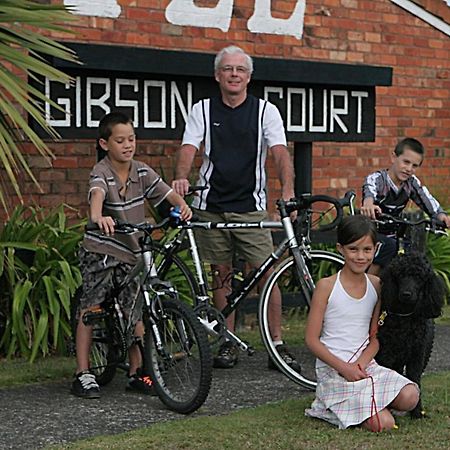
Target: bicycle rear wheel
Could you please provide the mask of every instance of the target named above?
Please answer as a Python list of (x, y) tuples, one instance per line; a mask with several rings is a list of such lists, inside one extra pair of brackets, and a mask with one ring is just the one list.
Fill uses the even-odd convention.
[[(301, 289), (296, 273), (296, 268), (293, 258), (289, 257), (277, 266), (265, 285), (261, 295), (259, 307), (259, 323), (262, 339), (271, 359), (279, 369), (283, 373), (293, 381), (308, 389), (314, 390), (316, 388), (315, 357), (304, 344), (304, 333), (309, 305)], [(278, 306), (269, 304), (274, 287), (278, 285), (281, 293), (281, 329), (283, 341), (289, 345), (289, 349), (301, 367), (300, 371), (295, 370), (286, 364), (278, 352), (272, 340), (270, 326), (270, 317), (273, 321), (277, 315)], [(324, 251), (311, 251), (312, 260), (308, 266), (315, 283), (321, 278), (335, 274), (343, 265), (344, 261), (339, 255)]]
[(158, 348), (157, 339), (150, 323), (146, 320), (145, 327), (146, 331), (144, 349), (144, 356), (145, 366), (154, 384), (155, 389), (162, 402), (170, 409), (183, 414), (188, 414), (194, 412), (205, 402), (210, 389), (212, 377), (212, 357), (206, 333), (192, 310), (181, 301), (172, 299), (163, 301), (162, 311), (158, 311), (158, 320), (156, 324), (160, 341), (160, 348)]

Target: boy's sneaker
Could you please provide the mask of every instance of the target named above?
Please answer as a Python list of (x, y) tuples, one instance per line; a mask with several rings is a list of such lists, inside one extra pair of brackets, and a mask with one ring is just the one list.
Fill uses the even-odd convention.
[(157, 395), (153, 386), (153, 383), (149, 376), (147, 376), (136, 373), (136, 374), (132, 375), (128, 378), (128, 382), (126, 388), (127, 391), (132, 391), (140, 393), (146, 395), (150, 395), (155, 396)]
[(213, 368), (232, 368), (237, 364), (238, 360), (238, 354), (239, 350), (236, 345), (229, 341), (227, 341), (220, 346), (218, 353), (213, 359)]
[(71, 393), (77, 396), (90, 399), (95, 398), (100, 398), (100, 390), (94, 375), (87, 371), (84, 371), (77, 374), (76, 375), (71, 387)]
[[(299, 373), (301, 372), (301, 367), (297, 360), (296, 360), (294, 355), (289, 351), (288, 347), (284, 344), (280, 344), (275, 347), (278, 353), (286, 364), (295, 371)], [(279, 370), (270, 357), (268, 360), (268, 368), (272, 370)]]

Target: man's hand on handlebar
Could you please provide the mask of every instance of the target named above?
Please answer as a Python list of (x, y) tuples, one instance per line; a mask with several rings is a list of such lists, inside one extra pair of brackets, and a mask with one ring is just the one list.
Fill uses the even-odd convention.
[(182, 179), (177, 179), (172, 181), (172, 188), (180, 195), (184, 197), (189, 191), (190, 185), (189, 181), (184, 178), (180, 178)]

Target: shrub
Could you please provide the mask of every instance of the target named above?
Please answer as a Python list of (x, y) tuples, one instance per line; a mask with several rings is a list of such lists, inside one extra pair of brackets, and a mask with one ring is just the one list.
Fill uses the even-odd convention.
[(61, 205), (48, 213), (42, 209), (19, 206), (0, 231), (0, 315), (0, 353), (8, 357), (23, 356), (32, 361), (39, 355), (45, 356), (50, 353), (64, 353), (67, 339), (70, 335), (70, 300), (76, 289), (81, 283), (81, 277), (78, 265), (77, 252), (78, 245), (82, 237), (82, 221), (73, 225), (68, 225), (66, 215), (67, 205)]

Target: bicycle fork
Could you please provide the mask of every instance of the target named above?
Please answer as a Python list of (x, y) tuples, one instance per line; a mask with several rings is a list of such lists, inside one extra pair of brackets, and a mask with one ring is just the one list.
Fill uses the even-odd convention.
[[(156, 350), (164, 359), (173, 360), (180, 356), (167, 351), (165, 345), (164, 336), (161, 335), (161, 330), (165, 333), (169, 332), (172, 333), (176, 332), (180, 339), (184, 351), (188, 356), (190, 349), (190, 342), (184, 321), (178, 317), (173, 324), (175, 329), (171, 331), (170, 326), (166, 326), (166, 320), (170, 318), (165, 314), (162, 298), (168, 296), (174, 299), (177, 299), (177, 295), (176, 290), (165, 282), (158, 280), (158, 283), (164, 284), (163, 289), (155, 289), (151, 287), (153, 295), (152, 297), (148, 289), (144, 290), (144, 298), (147, 309), (150, 312), (149, 317), (152, 334)], [(161, 329), (159, 324), (163, 324)]]

